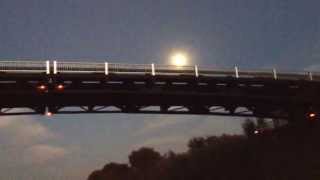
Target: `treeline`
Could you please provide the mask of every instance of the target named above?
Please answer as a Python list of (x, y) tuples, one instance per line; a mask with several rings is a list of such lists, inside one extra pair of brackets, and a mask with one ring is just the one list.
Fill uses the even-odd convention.
[(87, 180), (232, 180), (237, 179), (258, 180), (296, 180), (294, 179), (316, 180), (320, 180), (320, 127), (318, 123), (309, 124), (289, 125), (275, 130), (256, 133), (256, 125), (248, 120), (244, 125), (244, 131), (246, 135), (228, 135), (192, 138), (188, 144), (188, 151), (184, 153), (179, 153), (169, 152), (163, 155), (151, 148), (142, 148), (132, 152), (129, 156), (129, 164), (109, 163), (105, 165), (102, 169), (92, 172)]

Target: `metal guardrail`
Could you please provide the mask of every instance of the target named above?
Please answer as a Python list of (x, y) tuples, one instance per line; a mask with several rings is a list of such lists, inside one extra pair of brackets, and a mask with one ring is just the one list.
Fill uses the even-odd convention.
[(235, 70), (231, 69), (216, 69), (206, 68), (208, 67), (204, 68), (200, 67), (198, 69), (198, 74), (200, 75), (207, 76), (224, 77), (236, 77), (236, 75)]
[(54, 61), (53, 65), (54, 67), (54, 74), (59, 73), (72, 73), (76, 72), (81, 73), (104, 73), (105, 71), (105, 64), (103, 63), (95, 63), (77, 62), (60, 62)]
[(267, 69), (265, 70), (246, 70), (242, 71), (244, 70), (239, 71), (239, 76), (242, 77), (249, 78), (253, 78), (257, 76), (261, 77), (262, 78), (272, 78), (277, 79), (279, 74), (278, 75), (275, 69)]
[(25, 73), (45, 73), (49, 74), (49, 61), (0, 61), (0, 72), (11, 72), (20, 73), (18, 72)]
[(155, 65), (155, 73), (158, 74), (170, 74), (175, 75), (179, 74), (190, 75), (195, 75), (195, 67), (193, 66), (181, 66), (165, 65)]
[[(315, 72), (311, 73), (311, 75), (313, 79), (313, 80), (318, 81), (320, 81), (320, 72)], [(310, 73), (309, 74), (310, 76)]]
[(109, 73), (134, 73), (132, 74), (139, 73), (146, 73), (151, 74), (152, 72), (152, 65), (150, 64), (123, 64), (115, 63), (111, 63), (107, 65), (109, 66), (108, 67)]
[(247, 78), (265, 78), (293, 80), (301, 80), (320, 81), (320, 72), (279, 72), (275, 69), (259, 70), (243, 70), (236, 67), (233, 69), (217, 69), (205, 67), (191, 66), (158, 65), (154, 64), (122, 64), (118, 63), (96, 62), (91, 63), (83, 62), (69, 62), (51, 61), (53, 62), (45, 61), (0, 61), (0, 72), (11, 73), (36, 73), (57, 74), (72, 73), (103, 74), (107, 75), (112, 74), (149, 74), (154, 76), (157, 75), (189, 75), (197, 77), (201, 76), (220, 77)]

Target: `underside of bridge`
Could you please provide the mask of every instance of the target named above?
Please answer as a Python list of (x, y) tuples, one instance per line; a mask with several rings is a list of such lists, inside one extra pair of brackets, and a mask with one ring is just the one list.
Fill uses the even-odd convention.
[(277, 80), (258, 78), (208, 77), (202, 76), (198, 77), (183, 75), (173, 77), (164, 75), (153, 76), (143, 75), (131, 75), (111, 74), (107, 76), (103, 74), (58, 74), (52, 75), (40, 74), (14, 74), (2, 73), (0, 77), (0, 115), (11, 115), (44, 114), (48, 113), (59, 114), (86, 113), (143, 113), (166, 114), (196, 114), (217, 115), (272, 118), (281, 119), (286, 119), (292, 121), (307, 117), (310, 113), (319, 114), (320, 110), (320, 82), (289, 80)]

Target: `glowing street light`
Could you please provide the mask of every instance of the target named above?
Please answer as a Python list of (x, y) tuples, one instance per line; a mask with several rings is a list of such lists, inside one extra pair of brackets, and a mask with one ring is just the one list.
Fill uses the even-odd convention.
[(188, 58), (186, 54), (185, 53), (181, 53), (180, 52), (173, 54), (170, 59), (170, 63), (173, 65), (181, 67), (179, 66), (186, 66), (188, 63)]

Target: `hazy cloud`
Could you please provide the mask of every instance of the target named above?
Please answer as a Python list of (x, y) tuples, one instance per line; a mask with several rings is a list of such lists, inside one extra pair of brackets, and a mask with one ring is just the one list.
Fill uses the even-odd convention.
[(67, 152), (66, 148), (51, 145), (52, 141), (56, 139), (58, 135), (50, 130), (50, 129), (38, 121), (29, 116), (21, 116), (17, 117), (0, 117), (0, 166), (6, 166), (16, 164), (14, 165), (40, 164), (54, 159), (63, 157)]
[(320, 72), (320, 63), (316, 64), (314, 64), (306, 67), (305, 70), (308, 71), (315, 71)]
[(0, 122), (0, 130), (1, 140), (6, 142), (8, 144), (12, 145), (21, 146), (28, 145), (44, 141), (50, 139), (55, 138), (57, 135), (50, 131), (47, 127), (43, 125), (39, 122), (31, 118), (26, 116), (27, 117), (1, 117)]
[(163, 116), (150, 120), (145, 120), (144, 126), (135, 134), (140, 136), (144, 138), (134, 145), (133, 144), (133, 149), (137, 149), (141, 147), (153, 147), (163, 153), (169, 150), (181, 151), (185, 151), (187, 148), (187, 144), (190, 139), (194, 137), (207, 136), (212, 135), (233, 134), (242, 134), (241, 122), (242, 123), (242, 118), (229, 117), (215, 116)]
[(189, 137), (181, 135), (182, 136), (177, 135), (179, 136), (170, 136), (156, 137), (150, 138), (139, 144), (134, 145), (132, 148), (133, 149), (138, 149), (142, 147), (150, 147), (154, 148), (163, 153), (169, 151), (169, 150), (180, 151), (185, 151), (187, 146), (186, 146), (189, 139)]
[(198, 121), (195, 125), (190, 131), (189, 133), (193, 136), (200, 136), (213, 135), (232, 134), (241, 134), (242, 132), (242, 127), (241, 125), (243, 121), (243, 118), (232, 117), (216, 116), (209, 116), (207, 117), (202, 119)]
[(42, 164), (48, 161), (64, 157), (68, 152), (67, 151), (67, 150), (61, 147), (58, 147), (46, 144), (40, 144), (32, 146), (25, 150), (24, 155), (24, 161), (26, 162), (38, 164)]
[(185, 117), (177, 116), (173, 116), (159, 115), (161, 116), (157, 116), (152, 119), (148, 119), (144, 120), (144, 124), (142, 128), (135, 133), (135, 135), (142, 135), (147, 133), (151, 133), (155, 131), (174, 126), (178, 124), (187, 123), (191, 120)]

